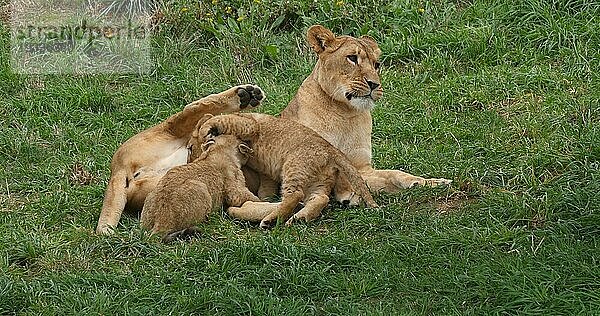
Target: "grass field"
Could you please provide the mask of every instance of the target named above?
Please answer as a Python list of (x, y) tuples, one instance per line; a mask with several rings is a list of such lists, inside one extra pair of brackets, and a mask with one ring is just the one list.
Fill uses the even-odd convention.
[[(600, 2), (583, 0), (419, 1), (286, 1), (183, 1), (169, 2), (160, 28), (153, 40), (154, 72), (141, 75), (16, 75), (9, 66), (9, 28), (0, 25), (0, 314), (38, 315), (73, 314), (239, 314), (338, 315), (473, 314), (599, 315), (600, 303)], [(372, 35), (383, 49), (382, 81), (386, 93), (374, 111), (373, 154), (376, 167), (402, 169), (417, 175), (454, 179), (451, 188), (415, 188), (393, 195), (376, 195), (380, 210), (344, 209), (332, 204), (316, 222), (264, 231), (251, 224), (231, 220), (223, 213), (214, 213), (200, 238), (167, 246), (143, 233), (135, 216), (123, 218), (114, 237), (94, 235), (113, 152), (125, 139), (171, 115), (189, 102), (241, 82), (254, 81), (269, 95), (260, 111), (276, 115), (284, 108), (316, 61), (303, 39), (306, 28), (314, 23), (323, 24), (339, 34)]]

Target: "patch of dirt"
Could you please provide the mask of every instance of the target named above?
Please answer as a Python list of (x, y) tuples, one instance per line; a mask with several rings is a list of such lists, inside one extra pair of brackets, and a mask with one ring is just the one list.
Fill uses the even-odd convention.
[(536, 213), (530, 221), (529, 220), (528, 227), (531, 229), (539, 229), (544, 228), (546, 221), (546, 219), (545, 214), (540, 213)]
[(466, 192), (461, 191), (457, 191), (448, 195), (448, 196), (437, 199), (434, 204), (437, 211), (441, 214), (447, 214), (461, 209), (468, 204), (473, 203), (475, 199), (473, 197), (469, 197)]
[(19, 212), (23, 211), (25, 207), (29, 204), (34, 203), (31, 201), (37, 201), (37, 198), (33, 196), (29, 196), (25, 197), (18, 196), (10, 192), (7, 187), (5, 192), (0, 194), (0, 213), (6, 213)]
[(498, 102), (494, 102), (486, 106), (486, 109), (489, 110), (495, 111), (502, 117), (506, 119), (510, 117), (519, 115), (531, 111), (527, 108), (532, 105), (536, 106), (544, 102), (544, 97), (541, 95), (537, 95), (530, 93), (529, 93), (515, 97), (509, 97), (505, 99)]
[(71, 168), (70, 177), (69, 175), (69, 180), (71, 184), (81, 185), (82, 186), (92, 184), (95, 178), (80, 162), (76, 162)]
[(11, 6), (9, 2), (8, 4), (0, 5), (0, 23), (1, 23), (7, 26), (10, 26), (11, 18)]
[(505, 119), (509, 118), (511, 116), (511, 112), (510, 110), (517, 101), (515, 98), (509, 98), (503, 100), (495, 104), (490, 105), (488, 109), (495, 109), (498, 114), (499, 115)]
[(459, 189), (455, 191), (456, 190), (452, 190), (445, 196), (436, 198), (434, 202), (432, 203), (436, 210), (441, 214), (448, 214), (452, 212), (457, 211), (463, 208), (467, 205), (475, 202), (477, 194), (480, 190), (485, 189), (469, 181), (465, 181), (459, 184)]

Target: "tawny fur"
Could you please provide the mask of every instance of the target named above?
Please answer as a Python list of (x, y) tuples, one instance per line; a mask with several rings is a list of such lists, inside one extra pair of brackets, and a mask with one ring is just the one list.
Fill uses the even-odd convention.
[(141, 226), (163, 237), (163, 241), (168, 242), (205, 220), (211, 211), (222, 208), (224, 204), (232, 206), (240, 206), (247, 201), (258, 201), (260, 200), (245, 187), (245, 180), (241, 168), (252, 150), (235, 136), (229, 135), (223, 135), (208, 140), (203, 146), (197, 146), (197, 137), (192, 137), (189, 145), (191, 152), (190, 157), (195, 160), (188, 164), (172, 168), (158, 183), (155, 189), (148, 195), (141, 214)]
[(119, 147), (112, 158), (111, 167), (111, 175), (106, 190), (101, 213), (98, 222), (96, 231), (100, 234), (110, 234), (118, 223), (122, 213), (125, 209), (138, 213), (142, 208), (147, 195), (152, 190), (167, 171), (176, 166), (186, 164), (188, 153), (186, 146), (199, 119), (208, 113), (213, 114), (236, 112), (244, 108), (257, 106), (263, 97), (262, 91), (258, 86), (243, 85), (234, 87), (220, 93), (207, 96), (189, 104), (180, 112), (173, 115), (161, 123), (133, 136)]
[[(343, 175), (350, 181), (352, 189), (371, 207), (377, 207), (365, 183), (356, 170), (342, 153), (313, 131), (299, 123), (263, 114), (245, 113), (218, 116), (211, 118), (203, 124), (198, 133), (207, 137), (213, 135), (230, 134), (251, 142), (254, 153), (247, 162), (247, 166), (281, 183), (282, 202), (261, 220), (261, 227), (268, 227), (275, 219), (287, 220), (288, 225), (298, 218), (309, 221), (319, 216), (322, 210), (328, 203), (331, 190), (338, 179), (338, 175)], [(244, 209), (233, 208), (229, 214), (246, 219), (255, 219), (266, 214), (255, 215), (253, 209), (244, 215)], [(294, 215), (293, 212), (297, 205), (303, 201), (305, 206)]]
[[(377, 170), (372, 167), (371, 144), (372, 120), (370, 112), (379, 98), (383, 95), (378, 70), (379, 66), (378, 59), (381, 53), (376, 42), (372, 38), (365, 36), (358, 38), (347, 36), (336, 36), (329, 30), (319, 25), (308, 28), (307, 40), (319, 58), (313, 71), (304, 81), (295, 96), (281, 114), (281, 117), (301, 123), (316, 132), (344, 154), (367, 182), (370, 189), (374, 191), (397, 192), (401, 189), (419, 185), (435, 186), (450, 183), (452, 180), (440, 179), (427, 179), (396, 170)], [(337, 186), (336, 191), (336, 199), (345, 200), (351, 192), (347, 188)]]

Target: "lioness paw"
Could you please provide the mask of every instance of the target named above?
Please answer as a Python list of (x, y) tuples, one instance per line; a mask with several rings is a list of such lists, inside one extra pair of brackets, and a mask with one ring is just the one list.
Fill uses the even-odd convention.
[(255, 85), (244, 85), (237, 88), (237, 94), (240, 100), (240, 109), (244, 109), (249, 106), (253, 108), (258, 106), (265, 96), (261, 88)]

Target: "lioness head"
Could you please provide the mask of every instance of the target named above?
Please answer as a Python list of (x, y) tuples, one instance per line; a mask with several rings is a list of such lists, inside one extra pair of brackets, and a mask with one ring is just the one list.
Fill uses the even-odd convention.
[(318, 61), (313, 73), (317, 78), (319, 84), (324, 91), (335, 100), (349, 105), (358, 110), (365, 111), (371, 110), (374, 106), (374, 101), (378, 100), (383, 94), (378, 71), (380, 65), (378, 61), (381, 51), (375, 41), (371, 37), (365, 36), (358, 38), (350, 36), (335, 36), (331, 31), (320, 25), (314, 25), (308, 29), (307, 39), (312, 48), (318, 54)]

